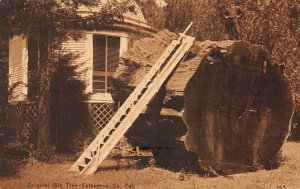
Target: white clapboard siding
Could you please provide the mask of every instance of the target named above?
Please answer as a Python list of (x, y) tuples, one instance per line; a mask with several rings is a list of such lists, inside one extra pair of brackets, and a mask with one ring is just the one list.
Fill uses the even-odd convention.
[(10, 100), (13, 101), (22, 101), (26, 100), (27, 96), (27, 85), (28, 79), (27, 74), (28, 54), (27, 43), (27, 39), (22, 36), (14, 36), (9, 42), (9, 86), (14, 88), (13, 89)]
[[(69, 53), (70, 52), (75, 54), (78, 55), (78, 58), (74, 60), (74, 64), (80, 65), (80, 66), (78, 70), (79, 71), (85, 70), (81, 73), (83, 73), (81, 76), (82, 80), (86, 82), (87, 88), (89, 88), (90, 82), (89, 75), (91, 74), (89, 73), (92, 67), (90, 64), (90, 63), (92, 60), (92, 55), (90, 52), (91, 49), (92, 51), (92, 47), (88, 47), (93, 44), (91, 43), (87, 44), (89, 41), (88, 35), (85, 35), (81, 38), (83, 39), (75, 40), (69, 40), (63, 43), (62, 44), (62, 48), (65, 53)], [(88, 90), (85, 92), (89, 92)]]
[(86, 61), (85, 56), (85, 36), (84, 38), (77, 41), (73, 40), (69, 40), (63, 43), (62, 42), (63, 50), (68, 53), (70, 52), (80, 56), (73, 62), (80, 63), (80, 64), (83, 63)]
[(62, 44), (62, 48), (65, 54), (66, 53), (72, 53), (78, 57), (73, 61), (73, 63), (81, 66), (79, 69), (87, 67), (85, 66), (86, 58), (86, 53), (85, 42), (86, 38), (84, 36), (83, 38), (76, 41), (74, 40), (69, 40), (63, 43)]

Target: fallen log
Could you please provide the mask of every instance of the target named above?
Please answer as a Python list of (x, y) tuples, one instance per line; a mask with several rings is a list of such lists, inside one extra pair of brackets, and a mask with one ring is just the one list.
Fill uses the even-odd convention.
[[(293, 101), (290, 87), (282, 66), (272, 63), (268, 52), (260, 47), (243, 42), (223, 41), (219, 42), (205, 41), (195, 43), (188, 56), (189, 60), (182, 62), (160, 91), (156, 97), (152, 99), (145, 114), (140, 117), (126, 135), (131, 144), (154, 149), (153, 153), (158, 165), (180, 169), (180, 168), (193, 171), (201, 172), (203, 167), (212, 167), (220, 172), (227, 173), (240, 172), (252, 170), (258, 163), (268, 169), (271, 162), (277, 155), (287, 137), (290, 127), (290, 120), (293, 113)], [(155, 62), (171, 40), (177, 38), (175, 34), (164, 31), (155, 37), (140, 40), (126, 53), (114, 79), (114, 85), (117, 89), (114, 94), (115, 99), (125, 99)], [(175, 111), (162, 111), (167, 115), (162, 115), (161, 111), (163, 107), (173, 108), (177, 111), (171, 115), (167, 113)], [(181, 161), (184, 156), (187, 161)], [(183, 115), (179, 112), (184, 111)]]

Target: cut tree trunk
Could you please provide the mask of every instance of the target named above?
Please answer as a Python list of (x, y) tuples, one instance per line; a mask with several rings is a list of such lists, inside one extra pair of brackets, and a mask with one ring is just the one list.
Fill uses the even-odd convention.
[[(221, 172), (229, 173), (253, 170), (256, 165), (260, 164), (268, 168), (279, 152), (288, 135), (290, 127), (290, 122), (293, 112), (293, 100), (289, 83), (284, 73), (283, 66), (271, 63), (268, 52), (260, 47), (243, 42), (223, 41), (219, 42), (205, 41), (195, 43), (188, 56), (189, 60), (181, 63), (173, 75), (169, 79), (155, 98), (149, 103), (147, 114), (141, 115), (126, 135), (129, 142), (135, 145), (154, 149), (153, 154), (158, 164), (176, 170), (184, 169), (194, 171), (203, 171), (202, 167), (212, 167)], [(159, 51), (153, 51), (158, 40), (148, 38), (144, 42), (140, 40), (133, 48), (128, 51), (115, 78), (115, 85), (118, 90), (115, 94), (115, 99), (125, 99), (156, 61), (148, 61), (150, 57), (159, 57), (168, 44), (165, 44)], [(137, 49), (143, 49), (139, 52), (149, 51), (147, 55), (144, 53), (136, 54)], [(162, 108), (167, 106), (176, 110), (165, 109), (161, 112)], [(148, 40), (152, 41), (152, 45), (145, 44)], [(180, 114), (183, 109), (184, 115)], [(183, 156), (186, 161), (182, 160)]]
[(219, 166), (235, 165), (243, 167), (252, 166), (258, 163), (261, 164), (267, 168), (279, 152), (289, 133), (290, 127), (290, 123), (293, 112), (293, 100), (290, 86), (288, 80), (283, 72), (283, 67), (276, 64), (271, 63), (268, 52), (260, 47), (254, 46), (244, 42), (237, 42), (228, 48), (227, 54), (223, 55), (216, 49), (212, 51), (204, 57), (197, 71), (189, 81), (185, 89), (184, 99), (185, 99), (183, 119), (188, 128), (188, 132), (185, 142), (186, 147), (191, 151), (197, 154), (203, 164), (217, 163), (220, 162)]

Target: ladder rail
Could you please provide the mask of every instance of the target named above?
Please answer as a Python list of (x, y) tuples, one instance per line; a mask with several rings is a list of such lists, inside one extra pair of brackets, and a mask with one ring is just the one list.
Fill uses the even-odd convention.
[(186, 35), (186, 34), (193, 24), (193, 22), (191, 22), (187, 27), (184, 32), (180, 34), (180, 38), (177, 40), (182, 40)]
[[(140, 100), (135, 106), (135, 111), (130, 112), (126, 118), (125, 118), (120, 126), (120, 131), (118, 132), (113, 133), (104, 148), (103, 147), (104, 150), (100, 149), (100, 152), (101, 156), (96, 164), (92, 165), (90, 169), (92, 170), (88, 171), (87, 172), (88, 175), (92, 174), (102, 162), (112, 149), (118, 142), (120, 139), (126, 132), (131, 125), (137, 118), (139, 116), (143, 109), (153, 97), (159, 90), (162, 85), (163, 85), (164, 81), (178, 64), (179, 64), (180, 60), (184, 55), (191, 45), (186, 45), (188, 46), (182, 46), (182, 48), (180, 47), (174, 55), (175, 55), (167, 64), (166, 68), (163, 69), (160, 75), (157, 79), (157, 83), (153, 82), (151, 87), (149, 85), (149, 87)], [(176, 64), (172, 64), (173, 62), (177, 62)]]
[[(100, 164), (107, 156), (112, 149), (131, 126), (153, 97), (159, 90), (161, 86), (176, 67), (184, 55), (192, 45), (194, 38), (186, 36), (184, 35), (192, 25), (192, 22), (185, 31), (180, 36), (178, 40), (173, 40), (168, 46), (150, 70), (120, 108), (107, 125), (103, 128), (92, 142), (70, 169), (70, 171), (79, 171), (81, 175), (84, 173), (91, 174), (95, 172)], [(91, 160), (89, 162), (85, 162), (87, 158)]]

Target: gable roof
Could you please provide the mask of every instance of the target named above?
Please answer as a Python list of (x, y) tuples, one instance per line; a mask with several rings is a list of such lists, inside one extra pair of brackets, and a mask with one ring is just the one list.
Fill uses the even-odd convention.
[[(147, 22), (145, 19), (140, 7), (138, 5), (134, 0), (131, 0), (130, 2), (134, 8), (134, 12), (127, 12), (123, 14), (124, 18), (124, 22), (127, 23), (144, 27), (148, 28), (152, 28), (151, 27)], [(81, 16), (86, 16), (90, 14), (92, 12), (100, 12), (104, 6), (112, 0), (97, 0), (99, 1), (99, 5), (94, 7), (90, 7), (82, 6), (79, 7), (78, 12)], [(125, 1), (127, 0), (117, 0), (117, 2), (121, 2), (120, 3)]]

